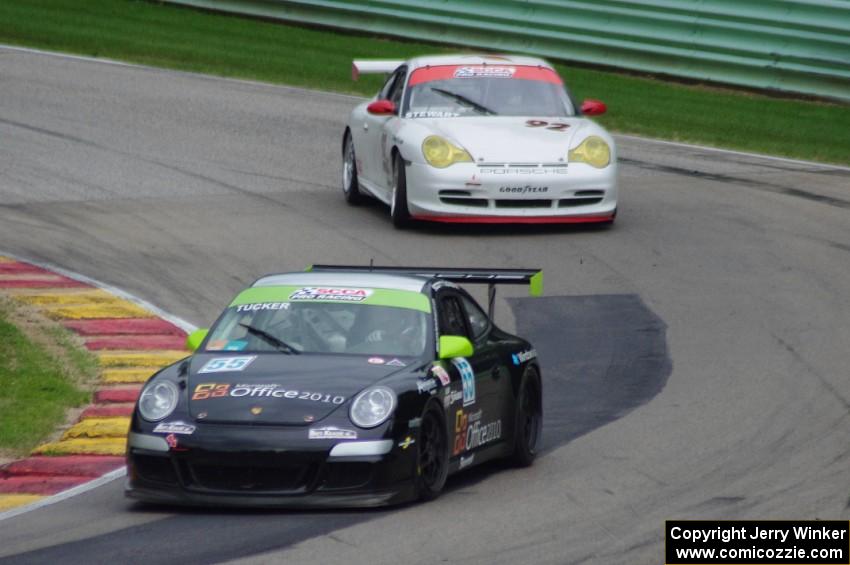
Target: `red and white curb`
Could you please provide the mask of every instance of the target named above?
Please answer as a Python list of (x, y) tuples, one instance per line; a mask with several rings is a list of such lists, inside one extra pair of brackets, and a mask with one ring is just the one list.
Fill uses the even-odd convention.
[(86, 407), (76, 423), (57, 441), (37, 446), (28, 457), (0, 467), (0, 521), (80, 494), (125, 475), (124, 452), (131, 413), (142, 384), (158, 369), (186, 356), (184, 345), (186, 335), (196, 327), (124, 291), (82, 275), (52, 265), (20, 259), (8, 253), (0, 255), (0, 293), (35, 308), (79, 335), (87, 348), (97, 356), (102, 367), (99, 383), (93, 395), (93, 403)]

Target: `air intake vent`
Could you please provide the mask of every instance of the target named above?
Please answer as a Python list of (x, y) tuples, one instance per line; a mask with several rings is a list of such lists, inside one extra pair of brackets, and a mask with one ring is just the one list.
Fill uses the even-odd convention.
[(488, 203), (487, 199), (469, 198), (441, 197), (440, 201), (445, 204), (464, 206), (483, 207), (487, 207)]
[(501, 199), (495, 201), (497, 208), (551, 208), (553, 200), (543, 199)]
[(558, 207), (576, 207), (597, 204), (601, 202), (603, 198), (573, 198), (569, 199), (562, 199), (558, 201)]

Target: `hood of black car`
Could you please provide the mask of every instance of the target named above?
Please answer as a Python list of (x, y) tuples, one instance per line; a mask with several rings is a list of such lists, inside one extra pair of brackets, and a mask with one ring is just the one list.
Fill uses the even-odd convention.
[(194, 355), (190, 362), (188, 384), (189, 409), (192, 418), (213, 423), (239, 423), (293, 425), (307, 425), (321, 420), (347, 402), (361, 390), (406, 367), (413, 360), (343, 355), (283, 355), (278, 353), (242, 354), (226, 355), (205, 353)]

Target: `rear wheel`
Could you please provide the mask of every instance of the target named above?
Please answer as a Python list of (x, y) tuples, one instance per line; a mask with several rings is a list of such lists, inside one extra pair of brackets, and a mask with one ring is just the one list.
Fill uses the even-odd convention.
[(529, 367), (523, 376), (520, 386), (520, 390), (517, 402), (515, 435), (514, 439), (515, 445), (512, 460), (517, 466), (526, 467), (531, 465), (536, 457), (538, 443), (542, 426), (542, 412), (539, 375), (535, 367)]
[(342, 186), (345, 199), (350, 204), (354, 205), (362, 202), (363, 198), (360, 192), (358, 183), (355, 152), (352, 137), (350, 132), (346, 131), (343, 144)]
[(390, 210), (393, 224), (397, 228), (402, 228), (406, 227), (410, 224), (411, 218), (408, 207), (405, 164), (400, 154), (396, 153), (393, 160), (393, 173), (392, 177), (393, 181)]
[(415, 471), (416, 490), (420, 500), (431, 500), (439, 496), (445, 484), (448, 474), (449, 446), (444, 419), (437, 409), (431, 408), (426, 411), (421, 420), (419, 433), (417, 463)]

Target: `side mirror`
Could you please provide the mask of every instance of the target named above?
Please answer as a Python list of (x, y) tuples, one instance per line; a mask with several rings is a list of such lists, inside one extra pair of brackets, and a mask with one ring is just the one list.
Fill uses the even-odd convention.
[(197, 329), (188, 335), (186, 339), (185, 345), (188, 350), (193, 352), (197, 350), (206, 337), (210, 329)]
[(439, 337), (439, 355), (440, 359), (450, 359), (458, 357), (467, 357), (473, 355), (474, 351), (473, 345), (468, 338), (462, 336), (450, 335), (444, 335)]
[(367, 112), (374, 115), (390, 115), (395, 113), (396, 107), (392, 101), (383, 99), (370, 103), (367, 107)]
[(607, 106), (601, 101), (593, 99), (587, 99), (582, 102), (581, 108), (581, 112), (586, 115), (599, 115), (604, 114), (607, 110)]

